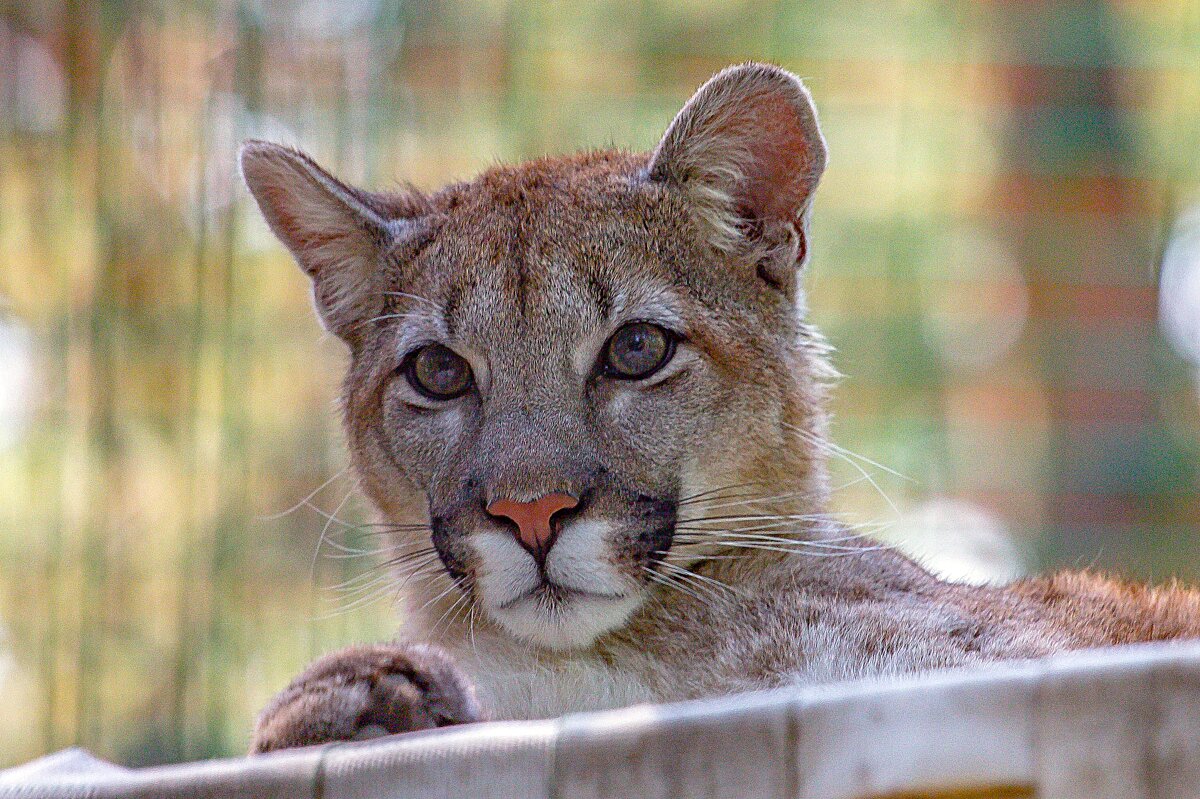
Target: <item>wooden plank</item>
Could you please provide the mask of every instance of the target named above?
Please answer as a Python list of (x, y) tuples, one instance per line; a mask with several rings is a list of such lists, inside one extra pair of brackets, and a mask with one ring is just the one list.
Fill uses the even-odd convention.
[(800, 744), (797, 762), (799, 794), (803, 799), (854, 799), (925, 791), (929, 794), (1010, 786), (1028, 786), (1032, 772), (1032, 729), (1029, 706), (1037, 671), (1034, 667), (1010, 667), (983, 680), (962, 671), (926, 676), (927, 691), (913, 691), (911, 681), (881, 686), (835, 701), (821, 693), (811, 693), (812, 701), (800, 711)]
[(677, 797), (704, 797), (708, 799), (793, 799), (796, 793), (792, 768), (795, 746), (793, 692), (779, 692), (670, 706), (649, 706), (607, 714), (567, 716), (556, 749), (552, 796), (556, 799), (600, 799), (604, 797), (637, 797), (641, 799), (671, 799)]

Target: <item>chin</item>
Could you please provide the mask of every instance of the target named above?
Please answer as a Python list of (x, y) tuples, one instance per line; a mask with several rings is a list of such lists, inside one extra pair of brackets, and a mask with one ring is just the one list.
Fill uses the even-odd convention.
[(540, 591), (498, 608), (488, 608), (488, 614), (513, 637), (551, 650), (562, 651), (587, 648), (600, 636), (624, 625), (642, 602), (637, 595), (600, 596), (569, 590), (560, 589), (552, 594)]

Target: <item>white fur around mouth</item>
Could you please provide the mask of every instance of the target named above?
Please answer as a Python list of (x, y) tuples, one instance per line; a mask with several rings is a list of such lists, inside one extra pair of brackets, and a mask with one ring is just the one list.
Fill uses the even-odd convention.
[(526, 594), (503, 607), (488, 607), (489, 614), (510, 634), (516, 638), (553, 650), (565, 650), (585, 648), (601, 635), (623, 625), (640, 604), (640, 598), (632, 595), (597, 595), (568, 589), (563, 597), (552, 603), (537, 591)]
[(579, 522), (566, 526), (547, 558), (544, 571), (510, 534), (485, 530), (477, 531), (470, 539), (480, 559), (480, 567), (476, 577), (477, 596), (486, 612), (513, 637), (559, 651), (587, 646), (597, 637), (624, 624), (641, 603), (640, 588), (614, 569), (606, 538), (609, 523), (601, 520)]

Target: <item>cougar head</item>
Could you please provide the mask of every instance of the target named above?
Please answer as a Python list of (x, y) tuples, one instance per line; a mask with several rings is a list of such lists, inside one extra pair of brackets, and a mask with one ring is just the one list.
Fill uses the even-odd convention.
[(298, 150), (251, 140), (241, 150), (242, 173), (268, 224), (312, 281), (316, 309), (325, 327), (349, 345), (350, 362), (344, 384), (344, 422), (355, 468), (366, 493), (401, 546), (437, 559), (438, 579), (413, 584), (416, 602), (444, 610), (455, 595), (513, 637), (555, 650), (583, 647), (621, 626), (680, 570), (721, 547), (721, 517), (697, 515), (697, 509), (756, 499), (798, 514), (821, 508), (826, 490), (821, 454), (805, 442), (823, 433), (823, 358), (818, 338), (803, 324), (798, 273), (807, 253), (805, 222), (826, 153), (808, 93), (796, 77), (774, 66), (749, 64), (726, 69), (707, 82), (677, 115), (653, 153), (597, 152), (497, 168), (435, 192), (372, 193), (343, 184)]

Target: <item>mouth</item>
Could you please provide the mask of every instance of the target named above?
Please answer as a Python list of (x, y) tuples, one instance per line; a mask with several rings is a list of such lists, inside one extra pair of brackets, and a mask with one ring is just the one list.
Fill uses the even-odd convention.
[(481, 608), (504, 630), (517, 639), (559, 652), (589, 646), (596, 638), (627, 623), (647, 598), (647, 584), (640, 576), (656, 553), (668, 550), (674, 518), (662, 518), (663, 514), (642, 512), (636, 517), (575, 519), (562, 530), (543, 563), (526, 551), (509, 531), (486, 527), (473, 532), (469, 540), (476, 574), (472, 589)]
[(625, 599), (627, 595), (619, 593), (598, 592), (566, 586), (544, 578), (538, 585), (498, 605), (497, 610), (506, 611), (527, 600), (534, 600), (544, 607), (555, 608), (573, 600), (586, 599), (609, 600), (613, 601)]

